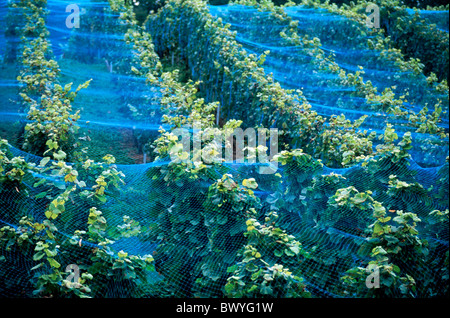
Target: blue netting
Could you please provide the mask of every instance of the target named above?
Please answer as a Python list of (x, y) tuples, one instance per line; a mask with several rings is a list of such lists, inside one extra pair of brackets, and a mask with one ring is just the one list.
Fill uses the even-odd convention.
[[(430, 24), (435, 24), (438, 29), (442, 31), (449, 32), (449, 11), (437, 10), (417, 10), (420, 16), (420, 17), (424, 18), (428, 20)], [(406, 11), (410, 14), (415, 14), (415, 10), (411, 9), (406, 9)]]
[[(80, 91), (72, 106), (80, 112), (77, 148), (86, 147), (85, 157), (97, 162), (109, 153), (116, 157), (116, 165), (103, 164), (103, 169), (114, 168), (123, 173), (123, 184), (117, 190), (107, 189), (104, 202), (94, 204), (83, 196), (72, 195), (63, 213), (53, 221), (58, 230), (56, 240), (61, 247), (55, 258), (61, 265), (60, 272), (69, 264), (77, 264), (83, 272), (93, 273), (90, 297), (220, 297), (233, 295), (225, 285), (237, 277), (236, 267), (242, 269), (240, 279), (244, 280), (243, 268), (253, 263), (242, 255), (245, 246), (254, 244), (268, 265), (260, 267), (261, 271), (280, 263), (294, 272), (296, 285), (304, 284), (313, 297), (358, 297), (359, 293), (347, 290), (341, 279), (349, 269), (366, 266), (373, 258), (366, 250), (375, 219), (371, 205), (339, 205), (336, 200), (338, 190), (349, 189), (349, 195), (366, 194), (383, 205), (389, 215), (396, 216), (395, 211), (414, 212), (422, 221), (416, 225), (418, 239), (428, 240), (413, 251), (406, 242), (403, 251), (389, 255), (402, 274), (414, 278), (418, 289), (413, 296), (430, 297), (448, 295), (448, 139), (428, 133), (420, 133), (404, 119), (387, 113), (356, 94), (354, 87), (344, 85), (337, 74), (319, 68), (311, 48), (286, 42), (279, 33), (287, 27), (270, 13), (239, 5), (200, 7), (199, 12), (229, 24), (245, 56), (269, 52), (262, 67), (284, 89), (300, 89), (303, 94), (292, 97), (296, 102), (310, 104), (312, 110), (327, 119), (342, 114), (353, 121), (364, 115), (369, 116), (358, 130), (384, 135), (387, 122), (392, 123), (399, 138), (396, 144), (411, 132), (412, 148), (406, 151), (412, 155), (397, 160), (393, 153), (381, 153), (368, 160), (344, 168), (319, 161), (308, 154), (296, 153), (293, 160), (278, 166), (277, 174), (259, 174), (259, 164), (229, 162), (208, 166), (195, 178), (189, 167), (156, 156), (148, 146), (161, 135), (160, 128), (171, 129), (163, 119), (164, 114), (175, 115), (178, 109), (162, 106), (163, 88), (131, 68), (146, 69), (138, 49), (123, 39), (129, 27), (110, 6), (114, 1), (79, 0), (76, 4), (81, 8), (80, 28), (69, 29), (66, 24), (68, 0), (48, 0), (45, 23), (51, 48), (47, 58), (56, 60), (61, 71), (56, 80), (63, 86), (73, 81), (73, 88), (92, 78), (89, 87)], [(426, 105), (432, 106), (441, 101), (444, 111), (448, 111), (448, 94), (440, 93), (427, 85), (425, 76), (403, 71), (366, 44), (371, 35), (354, 21), (319, 9), (296, 6), (284, 8), (288, 16), (298, 23), (299, 36), (320, 39), (321, 49), (331, 54), (339, 67), (352, 74), (364, 67), (364, 80), (370, 80), (379, 92), (394, 86), (395, 94), (409, 93), (405, 109), (418, 112)], [(246, 116), (254, 112), (250, 104), (241, 112), (241, 101), (232, 94), (240, 80), (211, 84), (216, 75), (199, 72), (204, 69), (191, 53), (202, 33), (203, 24), (185, 9), (179, 17), (179, 30), (172, 29), (174, 12), (163, 6), (146, 24), (166, 69), (182, 64), (190, 78), (203, 81), (198, 92), (208, 102), (219, 102), (226, 111), (219, 120), (241, 119), (248, 127), (262, 125), (263, 118), (256, 120)], [(16, 79), (24, 68), (21, 58), (27, 39), (21, 39), (21, 30), (26, 22), (23, 17), (24, 9), (12, 7), (9, 2), (1, 1), (0, 7), (0, 53), (1, 63), (0, 90), (0, 137), (8, 140), (7, 158), (22, 157), (26, 163), (39, 165), (45, 155), (23, 150), (25, 125), (32, 122), (19, 94), (25, 86)], [(43, 171), (26, 174), (19, 186), (2, 175), (0, 187), (0, 223), (21, 230), (20, 218), (27, 216), (40, 223), (48, 219), (46, 214), (51, 199), (38, 196), (44, 190), (55, 196), (71, 183), (62, 176)], [(5, 229), (0, 239), (0, 293), (1, 297), (36, 297), (44, 294), (39, 278), (56, 270), (45, 266), (33, 269), (39, 262), (35, 257), (34, 246), (21, 249), (8, 240)], [(75, 231), (88, 231), (89, 210), (94, 206), (101, 210), (108, 224), (104, 235), (113, 241), (107, 251), (111, 257), (110, 263), (96, 260), (90, 257), (104, 246)], [(278, 227), (269, 237), (276, 237), (283, 231), (293, 236), (285, 242), (297, 241), (311, 256), (303, 258), (290, 250), (278, 250), (283, 241), (248, 242), (249, 223), (254, 211), (262, 226), (254, 225), (261, 231)], [(141, 258), (152, 254), (154, 267), (146, 268), (141, 276), (121, 266), (124, 252)], [(259, 186), (250, 192), (242, 185), (236, 195), (214, 192), (220, 179), (225, 180), (228, 173), (236, 184), (247, 184), (253, 177)], [(440, 28), (445, 29), (445, 14), (438, 11), (419, 11)], [(289, 290), (278, 287), (271, 293), (257, 285), (258, 292), (248, 295), (285, 296)], [(82, 188), (91, 191), (96, 181), (89, 173), (96, 171), (92, 168), (83, 174), (89, 182)], [(403, 297), (402, 288), (393, 284), (391, 296)], [(436, 210), (447, 212), (439, 223), (430, 212)], [(448, 112), (439, 124), (448, 134)], [(35, 185), (38, 180), (46, 180), (59, 186)], [(82, 171), (80, 161), (66, 164)], [(253, 274), (247, 284), (260, 284)], [(372, 150), (386, 141), (375, 139)], [(182, 6), (183, 1), (172, 0), (167, 3)], [(53, 297), (67, 296), (53, 289)], [(271, 212), (278, 214), (278, 219), (272, 223)], [(283, 147), (297, 148), (295, 141)], [(417, 239), (412, 229), (409, 237)], [(249, 101), (258, 99), (251, 95)]]
[[(356, 87), (347, 87), (342, 84), (338, 74), (320, 70), (319, 65), (312, 65), (313, 55), (312, 50), (290, 45), (278, 34), (288, 26), (280, 22), (268, 12), (262, 12), (255, 8), (235, 5), (231, 6), (218, 6), (210, 7), (211, 14), (223, 19), (224, 23), (229, 23), (232, 30), (238, 31), (236, 39), (249, 53), (262, 54), (266, 49), (270, 51), (264, 65), (265, 73), (273, 73), (275, 79), (287, 88), (301, 89), (307, 100), (320, 115), (327, 116), (341, 114), (353, 120), (365, 115), (370, 116), (361, 127), (365, 129), (379, 131), (383, 129), (387, 114), (383, 110), (369, 103), (366, 99), (355, 94)], [(328, 54), (333, 54), (336, 62), (344, 71), (355, 73), (361, 65), (364, 70), (364, 80), (372, 82), (379, 92), (392, 87), (397, 96), (410, 92), (405, 107), (417, 112), (425, 105), (434, 105), (440, 100), (444, 103), (443, 108), (448, 110), (448, 98), (427, 85), (425, 76), (416, 76), (408, 72), (401, 72), (394, 62), (382, 58), (379, 51), (369, 48), (367, 42), (371, 37), (367, 30), (356, 22), (339, 15), (332, 14), (324, 9), (313, 9), (302, 6), (285, 7), (285, 11), (294, 21), (298, 21), (299, 35), (319, 38), (323, 49)], [(426, 165), (427, 159), (423, 157), (423, 149), (433, 136), (414, 134), (414, 138), (417, 142), (417, 151), (412, 151), (413, 159)], [(414, 133), (415, 129), (407, 127), (401, 118), (395, 126), (399, 132), (410, 131)], [(441, 154), (434, 154), (431, 160), (443, 163), (448, 149), (444, 146)], [(448, 129), (448, 113), (439, 125)]]

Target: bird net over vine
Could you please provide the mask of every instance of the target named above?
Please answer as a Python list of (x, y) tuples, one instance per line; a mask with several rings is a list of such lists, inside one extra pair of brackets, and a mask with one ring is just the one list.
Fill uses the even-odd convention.
[[(449, 163), (448, 158), (448, 10), (408, 8), (398, 1), (372, 3), (367, 1), (340, 7), (325, 1), (307, 0), (276, 5), (270, 1), (242, 0), (220, 5), (201, 0), (134, 1), (120, 0), (12, 0), (0, 2), (0, 204), (0, 297), (127, 297), (198, 297), (261, 298), (314, 297), (318, 298), (429, 297), (448, 296), (449, 259), (448, 212)], [(366, 8), (377, 4), (379, 24), (368, 25)], [(414, 37), (427, 39), (412, 47)]]

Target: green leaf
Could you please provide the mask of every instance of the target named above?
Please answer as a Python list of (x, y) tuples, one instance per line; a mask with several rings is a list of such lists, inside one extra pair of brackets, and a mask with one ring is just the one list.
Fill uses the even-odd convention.
[(295, 256), (295, 254), (289, 249), (285, 249), (284, 251), (287, 256)]
[(411, 227), (409, 230), (410, 234), (417, 235), (419, 233), (416, 229)]
[(53, 142), (50, 138), (49, 140), (47, 140), (46, 144), (50, 150), (53, 149), (57, 149), (58, 147), (58, 146), (57, 142)]
[(251, 280), (253, 280), (253, 281), (259, 278), (262, 272), (262, 269), (258, 270), (260, 271), (254, 272), (251, 276)]
[(38, 194), (34, 197), (38, 199), (45, 197), (47, 194), (47, 192), (42, 192)]
[(95, 196), (100, 202), (105, 203), (107, 200), (107, 198), (103, 196), (99, 196), (97, 195)]
[(44, 264), (45, 263), (41, 263), (35, 266), (30, 269), (32, 271), (37, 269), (43, 266)]
[(64, 160), (66, 157), (66, 153), (64, 151), (60, 150), (58, 152), (53, 154), (53, 157), (57, 160)]
[(227, 273), (231, 273), (237, 270), (238, 268), (238, 266), (236, 265), (234, 265), (227, 268)]
[(395, 280), (391, 277), (386, 277), (388, 278), (384, 278), (382, 281), (383, 285), (385, 285), (387, 287), (391, 287), (394, 281)]
[(400, 269), (397, 265), (393, 265), (393, 268), (394, 272), (399, 273), (400, 273)]
[(283, 251), (277, 250), (275, 250), (274, 253), (276, 257), (282, 257), (283, 255)]
[(57, 261), (52, 258), (47, 258), (48, 261), (51, 267), (58, 268), (61, 266)]
[(39, 166), (43, 167), (50, 161), (50, 157), (44, 157), (40, 162)]
[(136, 67), (132, 66), (131, 69), (132, 72), (138, 75), (140, 74), (140, 72)]
[(41, 179), (33, 185), (33, 187), (37, 187), (45, 183), (46, 181), (47, 180), (43, 178)]
[(357, 194), (356, 194), (354, 198), (353, 197), (353, 201), (357, 204), (360, 204), (366, 201), (368, 197), (367, 194), (363, 193), (359, 193)]
[(395, 236), (391, 235), (385, 235), (384, 238), (389, 244), (395, 244), (399, 242), (399, 241)]
[(290, 246), (290, 250), (296, 254), (297, 255), (300, 251), (299, 246), (295, 245), (294, 246)]
[(265, 295), (270, 295), (273, 291), (271, 287), (266, 285), (262, 285), (260, 289), (260, 292)]
[(248, 178), (250, 179), (245, 179), (242, 181), (242, 185), (248, 188), (255, 189), (259, 186), (258, 185), (255, 180), (254, 178)]
[(87, 88), (92, 80), (93, 79), (91, 79), (87, 81), (82, 84), (80, 84), (76, 90), (76, 92), (80, 91), (82, 89)]
[(246, 268), (246, 270), (250, 272), (254, 272), (258, 270), (259, 268), (259, 267), (252, 263), (248, 263), (245, 268)]
[(376, 224), (375, 222), (374, 229), (375, 230), (373, 230), (376, 235), (380, 235), (380, 234), (384, 233), (383, 228), (378, 222)]
[(72, 84), (73, 83), (69, 83), (65, 85), (64, 90), (65, 92), (69, 92), (71, 90)]
[(80, 181), (76, 184), (81, 188), (82, 188), (86, 187), (86, 183), (84, 181)]
[(258, 286), (256, 285), (252, 285), (250, 289), (249, 288), (248, 292), (251, 293), (258, 289)]
[(41, 251), (38, 251), (40, 252), (34, 254), (33, 256), (33, 260), (36, 261), (40, 260), (41, 259), (45, 256), (45, 253)]
[(375, 247), (372, 251), (372, 255), (374, 256), (379, 255), (384, 255), (389, 254), (380, 246)]
[(77, 178), (77, 176), (72, 173), (70, 173), (66, 175), (64, 179), (67, 182), (75, 182)]

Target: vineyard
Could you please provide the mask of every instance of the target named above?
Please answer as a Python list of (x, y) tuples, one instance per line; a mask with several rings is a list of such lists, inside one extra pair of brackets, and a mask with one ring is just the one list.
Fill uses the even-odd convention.
[[(0, 0), (0, 298), (440, 298), (449, 296), (449, 7), (436, 1), (230, 0)], [(374, 8), (374, 24), (368, 24), (369, 8)]]

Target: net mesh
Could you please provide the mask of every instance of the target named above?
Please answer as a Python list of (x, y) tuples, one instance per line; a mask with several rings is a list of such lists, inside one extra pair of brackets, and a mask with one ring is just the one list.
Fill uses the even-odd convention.
[[(435, 24), (438, 29), (445, 32), (449, 33), (449, 15), (448, 11), (438, 10), (416, 10), (419, 14), (419, 16), (425, 19), (427, 19), (429, 24)], [(410, 14), (415, 14), (416, 12), (415, 10), (411, 9), (406, 9), (406, 11)]]
[[(299, 297), (309, 294), (314, 297), (371, 297), (387, 295), (394, 297), (431, 297), (448, 295), (448, 141), (430, 133), (422, 132), (357, 95), (355, 86), (344, 85), (338, 74), (323, 69), (317, 64), (311, 48), (286, 42), (280, 34), (288, 25), (269, 12), (244, 5), (207, 6), (201, 0), (197, 13), (228, 24), (245, 56), (267, 54), (262, 67), (283, 90), (300, 89), (303, 94), (295, 96), (324, 118), (342, 114), (353, 121), (364, 115), (369, 116), (358, 129), (383, 135), (388, 117), (398, 135), (396, 152), (387, 152), (344, 168), (321, 162), (303, 151), (281, 153), (277, 174), (259, 174), (257, 164), (232, 162), (208, 165), (197, 172), (181, 163), (157, 157), (147, 146), (161, 136), (160, 128), (171, 129), (162, 115), (178, 111), (163, 104), (164, 89), (131, 69), (147, 67), (139, 58), (142, 52), (123, 37), (130, 26), (123, 22), (123, 11), (110, 9), (114, 1), (77, 0), (80, 11), (80, 28), (67, 27), (67, 6), (76, 2), (61, 0), (33, 1), (46, 7), (45, 23), (51, 48), (47, 55), (58, 63), (60, 72), (55, 82), (64, 85), (73, 81), (73, 88), (91, 79), (90, 86), (80, 91), (72, 106), (74, 111), (80, 110), (75, 151), (85, 146), (84, 156), (98, 163), (109, 153), (116, 158), (115, 165), (101, 164), (102, 169), (114, 168), (123, 174), (123, 184), (117, 189), (106, 189), (104, 202), (94, 204), (84, 196), (69, 196), (64, 212), (51, 222), (58, 230), (49, 238), (42, 233), (27, 237), (18, 236), (27, 224), (22, 218), (29, 217), (35, 222), (45, 224), (51, 201), (43, 192), (54, 197), (69, 186), (70, 181), (49, 171), (27, 173), (19, 185), (2, 177), (0, 187), (2, 235), (0, 239), (0, 296), (5, 297), (68, 297), (80, 288), (62, 289), (65, 280), (45, 290), (53, 272), (66, 277), (65, 267), (73, 263), (84, 273), (92, 273), (92, 279), (83, 278), (91, 289), (85, 293), (91, 297)], [(367, 44), (371, 36), (356, 22), (342, 16), (304, 6), (291, 6), (283, 10), (294, 21), (298, 21), (298, 35), (320, 39), (320, 46), (346, 72), (353, 73), (364, 67), (364, 80), (370, 80), (379, 92), (391, 87), (396, 95), (409, 94), (404, 108), (417, 111), (440, 102), (444, 111), (448, 111), (448, 95), (430, 87), (425, 76), (403, 71)], [(194, 54), (201, 37), (213, 41), (201, 31), (207, 19), (199, 21), (189, 10), (171, 10), (167, 5), (146, 22), (145, 26), (166, 69), (185, 62), (187, 77), (204, 82), (198, 87), (206, 102), (219, 102), (225, 111), (222, 118), (241, 120), (249, 126), (262, 124), (242, 116), (238, 100), (229, 97), (241, 80), (211, 84), (212, 75), (197, 71), (204, 55)], [(0, 51), (1, 65), (0, 136), (10, 143), (2, 149), (7, 158), (21, 157), (26, 163), (40, 165), (45, 155), (23, 149), (26, 124), (32, 122), (20, 96), (24, 86), (16, 79), (24, 68), (21, 58), (27, 39), (22, 38), (26, 9), (11, 5), (20, 1), (1, 1), (0, 7)], [(382, 289), (370, 289), (364, 283), (370, 272), (365, 267), (375, 259), (379, 261)], [(419, 11), (440, 28), (448, 30), (448, 12)], [(109, 242), (96, 240), (93, 206), (101, 212), (107, 224), (101, 233)], [(387, 242), (383, 249), (394, 268), (370, 253), (379, 241)], [(40, 235), (56, 250), (38, 256)], [(87, 169), (85, 189), (93, 189), (97, 181), (90, 176), (96, 168)], [(378, 202), (392, 219), (383, 221), (376, 217)], [(380, 236), (379, 225), (391, 224), (393, 233)], [(444, 113), (438, 126), (448, 133), (448, 114)], [(411, 149), (400, 143), (406, 132), (411, 132)], [(51, 260), (40, 266), (43, 257), (55, 260), (61, 267), (53, 266)], [(174, 8), (182, 7), (183, 1), (166, 1)], [(399, 211), (414, 213), (421, 221), (416, 221)], [(36, 184), (41, 179), (60, 186), (51, 187), (46, 183)], [(149, 260), (149, 265), (133, 265), (140, 260)], [(78, 162), (66, 164), (81, 169)], [(374, 140), (373, 148), (384, 143)], [(254, 112), (250, 105), (245, 112)]]
[[(370, 116), (360, 127), (368, 130), (380, 132), (384, 127), (387, 115), (383, 108), (354, 93), (359, 89), (354, 85), (343, 85), (339, 74), (324, 70), (318, 65), (312, 65), (313, 49), (290, 45), (278, 34), (289, 26), (289, 21), (282, 23), (269, 12), (262, 12), (256, 8), (250, 8), (239, 5), (231, 6), (215, 6), (210, 8), (211, 15), (223, 18), (224, 23), (230, 23), (231, 29), (237, 31), (236, 39), (249, 53), (262, 54), (266, 50), (270, 51), (265, 60), (264, 68), (267, 73), (273, 73), (275, 79), (287, 88), (301, 89), (307, 100), (320, 115), (327, 116), (343, 114), (353, 120), (365, 115)], [(416, 76), (410, 72), (401, 72), (395, 62), (381, 57), (381, 52), (370, 48), (367, 41), (372, 37), (364, 26), (343, 16), (331, 13), (324, 9), (313, 9), (303, 6), (293, 6), (283, 9), (293, 21), (298, 21), (298, 33), (302, 36), (320, 39), (321, 47), (326, 54), (332, 54), (338, 66), (347, 72), (358, 72), (360, 65), (364, 70), (364, 80), (372, 83), (378, 88), (378, 92), (394, 87), (393, 92), (398, 96), (410, 92), (405, 106), (418, 112), (425, 104), (430, 106), (442, 101), (444, 109), (448, 109), (448, 98), (427, 85), (425, 76)], [(426, 164), (427, 160), (422, 152), (433, 137), (415, 134), (416, 129), (407, 127), (402, 119), (393, 119), (394, 127), (402, 133), (411, 130), (416, 141), (412, 155), (415, 161), (421, 164)], [(433, 160), (445, 161), (447, 151), (444, 145), (442, 154), (433, 153)], [(447, 115), (443, 115), (442, 127), (448, 127)], [(340, 110), (336, 112), (336, 104)]]

